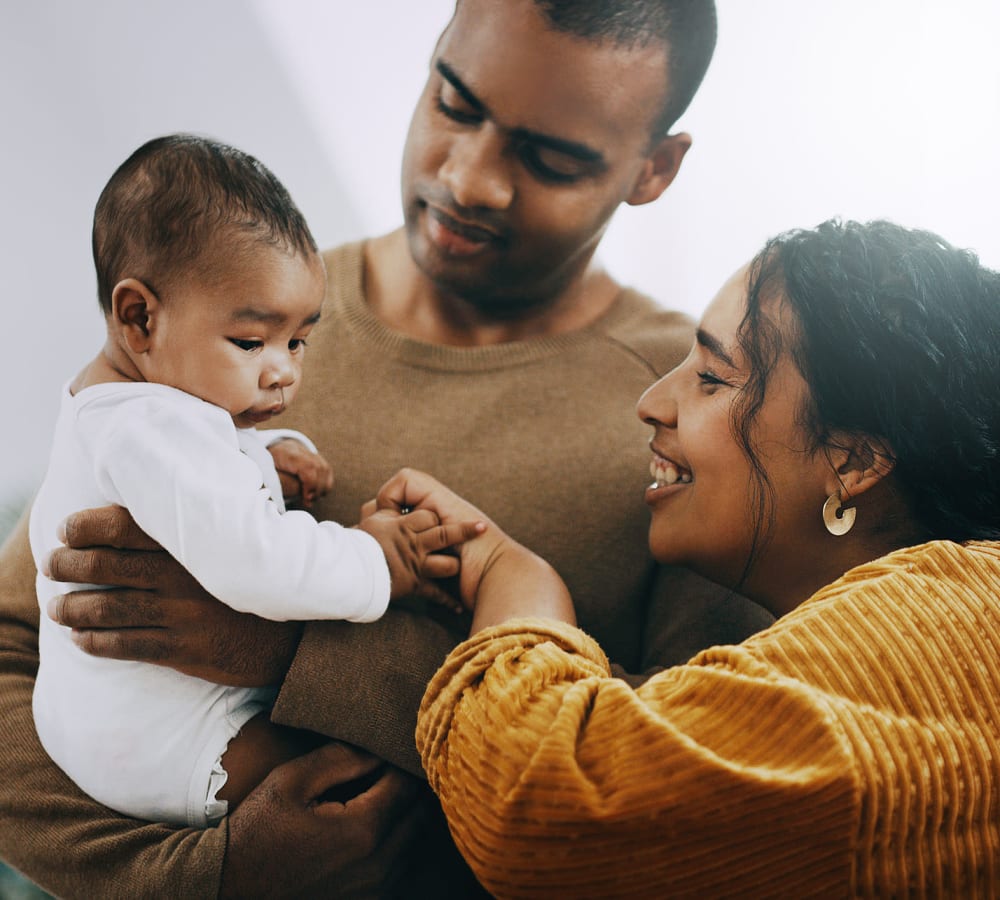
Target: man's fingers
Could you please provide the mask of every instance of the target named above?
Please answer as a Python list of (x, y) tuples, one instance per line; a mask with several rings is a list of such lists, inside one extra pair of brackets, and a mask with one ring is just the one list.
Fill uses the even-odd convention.
[(382, 760), (358, 748), (337, 742), (330, 742), (275, 769), (268, 778), (280, 790), (303, 804), (320, 803), (322, 797), (340, 786), (357, 783), (378, 772), (384, 765)]
[(163, 606), (148, 594), (140, 591), (113, 590), (109, 591), (80, 591), (57, 596), (50, 600), (47, 607), (48, 616), (58, 623), (71, 628), (92, 629), (155, 628), (165, 623)]
[(119, 550), (106, 547), (94, 547), (90, 549), (74, 549), (61, 546), (52, 552), (45, 568), (49, 577), (56, 581), (85, 584), (106, 584), (118, 587), (147, 588), (155, 586), (164, 575), (166, 566), (173, 561), (163, 550)]
[(119, 506), (107, 506), (99, 508), (89, 509), (71, 514), (63, 523), (60, 530), (60, 537), (68, 546), (77, 548), (103, 546), (139, 550), (157, 550), (161, 547), (141, 530), (127, 510)]
[(89, 655), (108, 659), (133, 660), (155, 663), (172, 658), (172, 650), (167, 632), (147, 629), (127, 629), (123, 630), (73, 630), (72, 637), (74, 644)]

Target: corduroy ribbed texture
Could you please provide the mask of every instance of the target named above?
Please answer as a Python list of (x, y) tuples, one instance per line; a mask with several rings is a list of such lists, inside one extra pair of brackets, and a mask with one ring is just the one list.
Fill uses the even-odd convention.
[(428, 777), (441, 799), (457, 844), (482, 882), (499, 897), (995, 897), (1000, 886), (1000, 544), (935, 542), (901, 551), (853, 570), (767, 630), (738, 646), (714, 648), (632, 690), (608, 674), (607, 660), (595, 642), (574, 628), (540, 620), (520, 620), (482, 632), (457, 648), (427, 690), (416, 735)]

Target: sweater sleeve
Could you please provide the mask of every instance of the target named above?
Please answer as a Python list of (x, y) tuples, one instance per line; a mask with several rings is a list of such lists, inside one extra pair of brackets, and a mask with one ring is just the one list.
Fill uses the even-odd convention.
[(34, 593), (34, 566), (28, 545), (26, 515), (0, 552), (0, 715), (5, 735), (0, 747), (0, 857), (53, 894), (64, 897), (149, 898), (160, 897), (215, 898), (218, 894), (227, 836), (226, 824), (206, 829), (175, 829), (119, 816), (83, 794), (47, 756), (36, 737), (32, 715), (32, 694), (38, 663), (37, 629), (38, 611)]
[(823, 895), (848, 883), (859, 802), (858, 778), (847, 741), (822, 697), (801, 683), (779, 675), (739, 646), (713, 651), (711, 664), (679, 666), (655, 676), (637, 690), (610, 676), (607, 659), (593, 640), (572, 627), (541, 620), (520, 620), (481, 632), (454, 650), (427, 690), (418, 719), (417, 742), (431, 785), (438, 794), (458, 846), (484, 885), (497, 896), (543, 897), (562, 892), (577, 897)]
[[(318, 732), (362, 747), (383, 759), (421, 778), (424, 774), (413, 738), (419, 703), (429, 681), (461, 637), (425, 613), (394, 606), (381, 619), (360, 629), (343, 622), (316, 622), (307, 625), (272, 712), (272, 721)], [(460, 620), (467, 634), (467, 620)]]
[(77, 422), (93, 454), (97, 479), (106, 497), (128, 508), (136, 522), (184, 566), (206, 590), (236, 610), (276, 620), (345, 619), (361, 623), (379, 618), (389, 602), (389, 570), (377, 541), (366, 533), (331, 522), (318, 523), (307, 513), (298, 510), (282, 514), (263, 487), (260, 468), (239, 450), (234, 427), (224, 412), (187, 396), (170, 403), (159, 394), (120, 401), (108, 410), (98, 400), (80, 408)]

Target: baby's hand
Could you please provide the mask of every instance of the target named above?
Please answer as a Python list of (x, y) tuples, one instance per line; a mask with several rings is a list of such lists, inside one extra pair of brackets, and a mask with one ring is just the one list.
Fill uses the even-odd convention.
[(332, 488), (334, 479), (330, 465), (322, 456), (309, 450), (304, 444), (293, 438), (285, 438), (268, 446), (280, 478), (287, 505), (297, 504), (307, 509), (319, 498)]
[(395, 510), (384, 509), (373, 513), (362, 519), (357, 527), (372, 535), (379, 542), (388, 563), (391, 581), (391, 599), (418, 596), (447, 607), (458, 613), (463, 611), (462, 602), (449, 595), (435, 580), (457, 576), (460, 567), (459, 558), (444, 551), (481, 535), (487, 528), (485, 521), (463, 521), (445, 525), (441, 524), (438, 515), (427, 509), (401, 513)]

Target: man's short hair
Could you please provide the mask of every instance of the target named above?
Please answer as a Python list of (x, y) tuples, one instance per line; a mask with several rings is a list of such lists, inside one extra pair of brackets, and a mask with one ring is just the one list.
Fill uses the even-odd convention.
[(654, 138), (666, 135), (679, 117), (688, 107), (702, 81), (714, 51), (717, 33), (717, 18), (714, 0), (534, 0), (537, 7), (554, 29), (592, 41), (632, 47), (646, 47), (658, 41), (665, 45), (667, 53), (667, 90), (663, 105), (653, 127)]
[(98, 285), (98, 300), (106, 313), (110, 313), (113, 288), (122, 278), (135, 277), (156, 290), (179, 275), (189, 274), (192, 269), (203, 276), (212, 274), (218, 252), (240, 250), (240, 241), (261, 242), (310, 256), (318, 250), (304, 218), (279, 180), (254, 157), (223, 143), (191, 134), (175, 134), (156, 138), (142, 145), (116, 170), (100, 195), (94, 214), (92, 242)]

